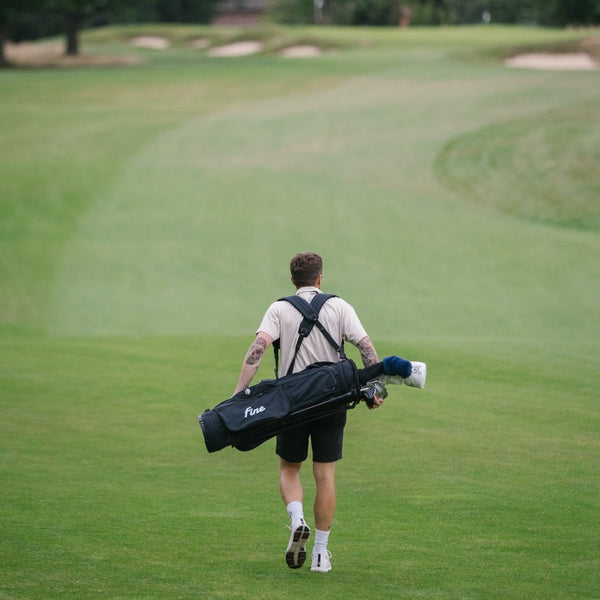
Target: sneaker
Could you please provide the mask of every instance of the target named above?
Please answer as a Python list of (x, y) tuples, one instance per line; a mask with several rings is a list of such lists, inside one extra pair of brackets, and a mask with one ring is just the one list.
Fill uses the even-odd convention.
[(409, 377), (404, 379), (404, 383), (409, 386), (414, 387), (421, 388), (421, 389), (425, 387), (426, 375), (427, 370), (426, 363), (420, 362), (415, 362), (411, 361), (412, 367), (412, 372)]
[(332, 554), (328, 550), (323, 553), (312, 553), (312, 559), (311, 572), (328, 572), (332, 570), (331, 559)]
[(291, 534), (285, 557), (288, 567), (294, 569), (302, 567), (306, 559), (306, 543), (310, 535), (310, 527), (302, 520), (291, 528)]

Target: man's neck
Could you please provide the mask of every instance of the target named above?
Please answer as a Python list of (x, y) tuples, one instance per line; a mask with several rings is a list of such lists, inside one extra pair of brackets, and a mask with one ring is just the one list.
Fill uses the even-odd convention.
[(314, 285), (310, 285), (306, 286), (301, 286), (297, 287), (296, 292), (296, 294), (303, 292), (307, 292), (312, 291), (321, 292), (321, 290), (318, 286)]

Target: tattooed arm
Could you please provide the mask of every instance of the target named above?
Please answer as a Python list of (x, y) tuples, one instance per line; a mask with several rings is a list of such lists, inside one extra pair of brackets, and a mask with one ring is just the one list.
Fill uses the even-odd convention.
[(376, 351), (369, 337), (367, 336), (359, 341), (357, 345), (360, 353), (364, 368), (379, 362), (378, 356)]
[[(358, 341), (357, 348), (359, 349), (364, 367), (370, 366), (379, 362), (377, 353), (369, 337), (367, 336)], [(375, 396), (373, 406), (369, 408), (378, 408), (383, 403), (383, 399), (378, 396)]]
[(244, 360), (236, 388), (234, 394), (248, 387), (257, 371), (266, 350), (273, 341), (271, 336), (263, 332), (259, 332), (249, 349)]

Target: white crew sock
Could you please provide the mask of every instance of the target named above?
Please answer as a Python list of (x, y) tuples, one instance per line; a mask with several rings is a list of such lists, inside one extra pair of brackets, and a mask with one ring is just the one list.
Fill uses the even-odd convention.
[(297, 501), (293, 501), (288, 504), (286, 508), (291, 520), (293, 526), (299, 523), (300, 520), (304, 520), (303, 506), (301, 502)]
[(327, 550), (327, 546), (330, 533), (330, 531), (324, 531), (316, 529), (315, 532), (315, 544), (313, 554), (325, 554)]

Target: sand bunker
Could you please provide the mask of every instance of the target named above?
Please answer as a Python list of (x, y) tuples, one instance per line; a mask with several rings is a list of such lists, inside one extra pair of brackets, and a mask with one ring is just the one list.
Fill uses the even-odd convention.
[(299, 58), (316, 57), (321, 55), (322, 51), (318, 47), (309, 45), (300, 45), (298, 46), (288, 47), (281, 51), (280, 55), (285, 58)]
[(257, 41), (244, 41), (216, 47), (212, 48), (208, 51), (209, 56), (214, 57), (236, 57), (249, 55), (257, 53), (262, 50), (262, 43)]
[(161, 50), (167, 49), (169, 46), (169, 42), (167, 39), (157, 36), (137, 36), (132, 39), (130, 43), (131, 45), (139, 48)]
[(59, 42), (43, 43), (31, 43), (25, 42), (14, 44), (8, 41), (5, 46), (5, 53), (7, 58), (11, 63), (18, 64), (35, 64), (55, 62), (64, 56), (64, 44)]
[(126, 66), (143, 63), (142, 58), (130, 55), (117, 55), (119, 56), (82, 53), (75, 56), (65, 56), (64, 44), (60, 42), (36, 43), (25, 42), (16, 44), (9, 43), (5, 45), (6, 58), (11, 64), (22, 67), (68, 67), (91, 66)]
[(586, 53), (569, 53), (563, 54), (541, 53), (534, 53), (515, 56), (504, 61), (505, 65), (510, 67), (528, 69), (557, 70), (593, 70), (598, 68), (598, 64)]

